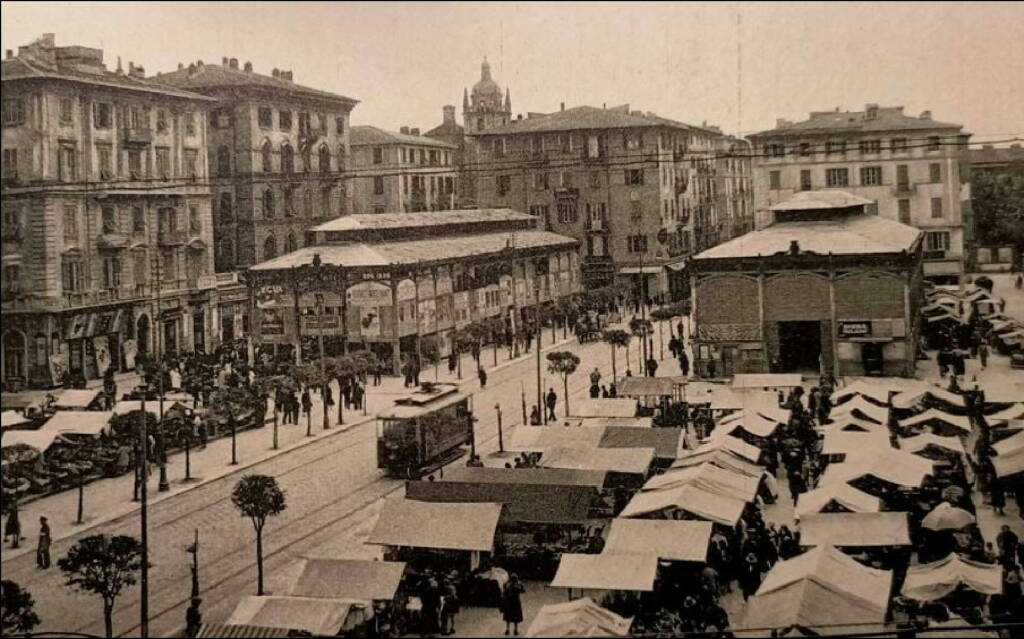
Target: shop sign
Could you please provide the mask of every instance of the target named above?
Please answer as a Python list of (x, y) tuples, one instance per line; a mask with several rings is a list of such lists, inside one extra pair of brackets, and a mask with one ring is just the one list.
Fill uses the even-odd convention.
[(201, 290), (208, 290), (217, 288), (223, 286), (233, 286), (239, 283), (237, 271), (228, 273), (222, 273), (200, 276), (197, 281), (197, 288)]
[(259, 308), (260, 326), (260, 333), (261, 337), (284, 336), (284, 315), (281, 309), (270, 307)]
[(838, 336), (841, 338), (847, 338), (866, 337), (872, 335), (871, 325), (871, 321), (848, 321), (848, 322), (838, 322)]

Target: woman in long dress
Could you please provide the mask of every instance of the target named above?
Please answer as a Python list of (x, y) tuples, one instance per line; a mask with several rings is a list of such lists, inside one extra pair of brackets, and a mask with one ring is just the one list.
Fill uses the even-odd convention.
[(506, 624), (505, 635), (509, 635), (510, 625), (513, 630), (512, 634), (518, 635), (518, 626), (523, 620), (523, 613), (521, 601), (521, 596), (526, 590), (515, 574), (512, 574), (503, 591), (501, 609), (502, 617)]

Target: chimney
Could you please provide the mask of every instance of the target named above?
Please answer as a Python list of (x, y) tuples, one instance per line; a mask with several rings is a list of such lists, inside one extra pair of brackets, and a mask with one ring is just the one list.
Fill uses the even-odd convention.
[(227, 66), (229, 65), (229, 61), (228, 57), (224, 56), (223, 58), (222, 56), (222, 66), (228, 67)]
[(247, 61), (244, 65), (244, 71), (248, 73), (252, 73), (253, 69), (252, 63)]
[(921, 112), (919, 119), (924, 120), (931, 120), (932, 118), (932, 113), (930, 110), (926, 110)]
[(408, 126), (403, 126), (401, 127), (400, 128), (400, 133), (405, 135), (409, 135), (410, 129)]
[(791, 240), (789, 248), (789, 255), (800, 255), (800, 248), (798, 240)]
[(275, 68), (273, 69), (272, 70), (272, 77), (274, 78), (278, 78), (280, 77), (280, 73), (279, 69)]
[(562, 102), (560, 104), (560, 111), (564, 111), (565, 109), (565, 104), (566, 103)]
[(145, 68), (141, 65), (135, 65), (134, 69), (130, 69), (129, 74), (131, 77), (140, 78), (145, 78)]
[(421, 135), (420, 134), (420, 129), (415, 127), (410, 129), (410, 135), (417, 136)]
[(443, 108), (443, 122), (446, 124), (455, 124), (455, 107), (452, 105), (445, 105)]
[(7, 60), (13, 59), (13, 50), (9, 49), (7, 49), (5, 54)]
[(178, 70), (182, 70), (184, 67), (183, 63), (182, 62), (178, 62), (177, 68)]
[(865, 104), (865, 119), (870, 120), (876, 119), (878, 115), (879, 105), (871, 103), (873, 104)]
[(229, 65), (231, 69), (237, 70), (239, 68), (238, 65), (238, 59), (236, 58), (231, 58), (229, 61)]

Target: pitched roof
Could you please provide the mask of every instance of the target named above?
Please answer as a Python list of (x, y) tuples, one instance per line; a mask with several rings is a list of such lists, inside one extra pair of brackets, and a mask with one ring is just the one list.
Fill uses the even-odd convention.
[[(366, 543), (373, 545), (401, 546), (491, 552), (494, 547), (494, 538), (503, 505), (495, 503), (436, 503), (404, 499), (388, 501), (380, 513), (378, 520)], [(459, 526), (423, 526), (424, 522), (435, 522), (439, 521), (460, 522)]]
[(160, 73), (155, 76), (159, 82), (173, 86), (196, 91), (208, 89), (239, 87), (247, 87), (267, 89), (344, 102), (354, 106), (359, 100), (341, 95), (305, 86), (283, 79), (215, 64), (205, 64), (198, 67), (189, 67), (166, 73)]
[(440, 147), (440, 148), (457, 149), (455, 145), (428, 137), (385, 130), (374, 126), (364, 125), (350, 127), (350, 146), (393, 144), (405, 144)]
[(151, 93), (197, 101), (212, 101), (209, 97), (167, 84), (154, 78), (137, 78), (127, 74), (108, 71), (104, 66), (86, 67), (82, 65), (71, 66), (60, 64), (50, 67), (40, 63), (19, 57), (9, 60), (4, 60), (0, 66), (0, 77), (4, 82), (33, 79), (61, 80), (99, 86)]
[(819, 133), (846, 132), (874, 132), (911, 130), (962, 129), (962, 125), (938, 121), (905, 115), (902, 107), (881, 107), (874, 118), (869, 118), (866, 111), (844, 111), (812, 112), (807, 120), (793, 123), (786, 123), (782, 126), (752, 134), (749, 138), (792, 136)]
[(514, 121), (506, 125), (491, 128), (472, 135), (503, 135), (519, 133), (534, 133), (576, 130), (669, 127), (688, 129), (693, 128), (688, 125), (655, 116), (636, 116), (619, 109), (604, 109), (588, 106), (578, 106), (546, 115)]
[(479, 209), (369, 214), (346, 215), (336, 218), (312, 228), (311, 231), (341, 231), (378, 230), (395, 228), (419, 227), (454, 224), (494, 222), (529, 221), (537, 222), (538, 217), (506, 208), (499, 209)]

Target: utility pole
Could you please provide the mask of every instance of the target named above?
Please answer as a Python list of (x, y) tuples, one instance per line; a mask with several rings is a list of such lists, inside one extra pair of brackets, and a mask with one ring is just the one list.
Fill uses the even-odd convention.
[[(536, 351), (536, 374), (537, 396), (537, 404), (538, 408), (544, 416), (544, 424), (547, 425), (547, 413), (544, 408), (543, 399), (541, 364), (541, 333), (539, 323), (539, 312), (535, 319), (537, 336)], [(539, 300), (539, 286), (535, 279), (535, 295)], [(539, 311), (539, 305), (536, 309)]]
[(504, 452), (503, 440), (502, 419), (502, 414), (501, 410), (500, 405), (496, 403), (495, 408), (497, 417), (498, 433), (498, 438), (499, 452)]

